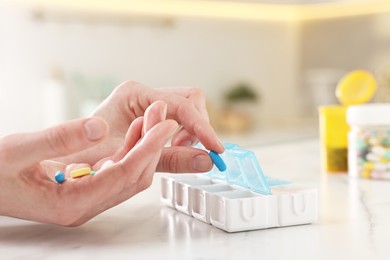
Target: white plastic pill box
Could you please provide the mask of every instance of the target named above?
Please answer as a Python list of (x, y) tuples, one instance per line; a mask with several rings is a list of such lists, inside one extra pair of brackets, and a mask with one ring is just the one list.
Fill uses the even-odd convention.
[(161, 198), (163, 203), (167, 205), (206, 223), (211, 224), (228, 232), (234, 232), (313, 223), (317, 218), (317, 192), (315, 189), (305, 188), (292, 184), (282, 185), (271, 187), (271, 195), (263, 195), (242, 187), (230, 184), (224, 181), (212, 179), (203, 174), (186, 174), (184, 175), (176, 175), (164, 176), (161, 181), (162, 187), (162, 194)]
[[(225, 152), (220, 155), (227, 166), (226, 171), (221, 172), (215, 165), (210, 172), (203, 174), (195, 174), (173, 175), (162, 177), (162, 201), (167, 205), (204, 222), (211, 224), (228, 232), (233, 232), (313, 223), (317, 218), (317, 193), (315, 189), (301, 187), (288, 182), (268, 177), (264, 175), (256, 157), (252, 151), (241, 149), (237, 144), (225, 143)], [(204, 149), (201, 145), (197, 148)]]

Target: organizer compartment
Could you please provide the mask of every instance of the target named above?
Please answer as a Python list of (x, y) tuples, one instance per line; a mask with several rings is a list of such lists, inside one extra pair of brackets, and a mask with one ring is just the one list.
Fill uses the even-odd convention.
[(192, 216), (206, 223), (210, 223), (211, 199), (211, 194), (218, 193), (226, 191), (231, 191), (235, 189), (231, 185), (219, 183), (211, 185), (206, 185), (194, 187), (190, 187), (190, 192), (192, 199), (192, 205), (191, 212)]
[(268, 204), (269, 200), (268, 196), (254, 193), (248, 190), (241, 191), (225, 192), (214, 194), (211, 197), (211, 224), (229, 232), (233, 232), (240, 231), (267, 228), (269, 206)]
[(163, 196), (163, 201), (168, 205), (175, 208), (180, 211), (187, 214), (191, 215), (191, 204), (192, 196), (189, 196), (189, 187), (194, 187), (204, 185), (210, 185), (216, 182), (211, 180), (211, 179), (204, 176), (192, 174), (185, 175), (175, 176), (175, 178), (163, 178), (162, 183)]
[(301, 186), (290, 184), (291, 185), (286, 185), (274, 187), (272, 189), (274, 196), (278, 196), (279, 204), (278, 202), (279, 212), (279, 223), (281, 226), (285, 226), (303, 224), (307, 224), (313, 222), (313, 219), (317, 219), (317, 190), (310, 188), (305, 188)]

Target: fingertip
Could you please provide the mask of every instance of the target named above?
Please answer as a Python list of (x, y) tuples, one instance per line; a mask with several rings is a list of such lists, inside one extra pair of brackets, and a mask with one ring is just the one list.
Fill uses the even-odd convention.
[(165, 127), (161, 128), (161, 133), (165, 133), (163, 138), (161, 138), (165, 140), (164, 143), (167, 143), (178, 130), (180, 127), (180, 126), (177, 121), (176, 121), (172, 119), (167, 119), (169, 120), (165, 120), (161, 123), (165, 125)]
[(217, 138), (217, 142), (216, 147), (218, 148), (213, 150), (217, 152), (220, 154), (224, 152), (225, 150), (224, 146), (220, 140), (218, 139)]
[(169, 119), (165, 121), (168, 122), (170, 126), (171, 130), (171, 133), (174, 134), (180, 127), (180, 126), (177, 121), (176, 121), (172, 119)]
[[(219, 138), (213, 128), (212, 127), (210, 131), (211, 133), (208, 137), (208, 141), (203, 143), (205, 147), (209, 150), (212, 150), (220, 154), (224, 152), (225, 149), (223, 144)], [(205, 140), (204, 136), (200, 141)]]
[[(157, 144), (155, 138), (159, 138), (160, 140), (164, 140), (164, 144), (176, 133), (178, 128), (180, 127), (178, 123), (178, 122), (172, 119), (168, 119), (159, 123), (154, 126), (146, 133), (142, 139), (142, 142), (153, 142), (153, 146)], [(154, 139), (155, 141), (151, 141)]]
[(161, 120), (165, 120), (167, 118), (167, 114), (168, 108), (167, 103), (163, 102), (164, 103), (162, 108), (161, 111)]
[(150, 113), (154, 113), (159, 114), (159, 116), (161, 121), (166, 119), (167, 113), (167, 103), (161, 100), (159, 100), (154, 102), (146, 109), (145, 114), (146, 115)]
[(150, 130), (153, 126), (166, 119), (167, 115), (167, 103), (163, 101), (157, 101), (153, 103), (146, 109), (144, 119), (145, 117), (143, 128), (143, 134)]

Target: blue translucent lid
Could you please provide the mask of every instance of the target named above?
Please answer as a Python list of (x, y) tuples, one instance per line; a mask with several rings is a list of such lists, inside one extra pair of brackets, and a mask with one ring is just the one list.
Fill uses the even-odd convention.
[[(255, 155), (252, 151), (241, 149), (237, 144), (225, 143), (224, 145), (225, 149), (224, 153), (220, 155), (227, 167), (226, 171), (220, 172), (216, 166), (213, 167), (211, 171), (205, 174), (213, 178), (223, 180), (232, 184), (251, 189), (253, 191), (266, 195), (272, 194), (270, 187), (280, 185), (287, 184), (290, 182), (283, 181), (265, 176), (263, 173), (261, 168)], [(197, 148), (203, 148), (199, 144)]]

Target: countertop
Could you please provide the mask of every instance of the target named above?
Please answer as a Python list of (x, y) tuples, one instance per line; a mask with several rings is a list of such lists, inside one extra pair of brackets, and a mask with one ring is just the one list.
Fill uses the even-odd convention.
[(317, 188), (319, 193), (319, 219), (313, 224), (234, 233), (226, 232), (162, 205), (160, 201), (160, 177), (165, 174), (157, 173), (151, 187), (122, 204), (105, 212), (80, 227), (70, 228), (42, 224), (5, 217), (0, 217), (0, 259), (180, 259), (355, 259), (390, 259), (389, 243), (390, 233), (390, 182), (352, 179), (345, 174), (327, 174), (321, 172), (319, 146), (319, 141), (315, 138), (253, 148), (266, 175)]

